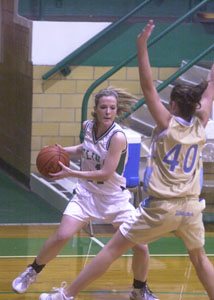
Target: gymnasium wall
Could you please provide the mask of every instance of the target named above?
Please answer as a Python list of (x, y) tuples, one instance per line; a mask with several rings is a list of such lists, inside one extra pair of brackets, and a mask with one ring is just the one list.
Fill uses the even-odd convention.
[[(76, 45), (81, 43), (88, 34), (88, 40), (92, 31), (92, 27), (106, 26), (112, 22), (114, 22), (131, 11), (136, 7), (146, 1), (138, 0), (133, 1), (127, 0), (95, 0), (91, 1), (73, 0), (51, 0), (41, 1), (19, 0), (19, 13), (27, 18), (34, 20), (40, 20), (34, 26), (42, 26), (44, 31), (49, 21), (55, 21), (55, 27), (53, 29), (54, 35), (48, 35), (46, 40), (43, 39), (43, 46), (40, 50), (40, 62), (47, 49), (46, 42), (54, 43), (55, 37), (55, 47), (60, 47), (63, 43), (65, 50), (70, 48), (72, 52)], [(136, 37), (149, 18), (153, 18), (157, 25), (153, 34), (153, 37), (158, 34), (181, 16), (185, 14), (192, 8), (201, 2), (201, 0), (151, 0), (149, 3), (139, 10), (126, 22), (103, 39), (85, 51), (79, 60), (72, 62), (76, 65), (111, 66), (117, 64), (136, 51)], [(197, 55), (212, 43), (214, 31), (214, 23), (209, 20), (203, 20), (200, 16), (200, 12), (214, 12), (214, 1), (210, 1), (187, 19), (174, 30), (168, 34), (157, 44), (152, 47), (150, 55), (152, 65), (162, 67), (178, 67), (182, 59), (190, 59)], [(134, 60), (130, 62), (130, 66), (136, 66), (138, 61)], [(69, 27), (63, 28), (65, 21), (69, 21)], [(49, 51), (49, 56), (53, 55), (52, 51)], [(211, 54), (207, 59), (214, 58)]]
[[(11, 174), (23, 182), (28, 183), (30, 172), (36, 172), (35, 162), (38, 152), (43, 146), (58, 143), (65, 147), (79, 143), (79, 137), (81, 121), (81, 109), (83, 97), (89, 86), (98, 78), (136, 49), (136, 36), (142, 27), (141, 23), (125, 26), (122, 31), (117, 33), (117, 36), (111, 36), (104, 47), (98, 46), (79, 63), (71, 65), (71, 73), (65, 78), (60, 72), (45, 81), (41, 77), (55, 65), (47, 59), (58, 49), (62, 50), (67, 43), (76, 43), (77, 30), (73, 35), (65, 35), (65, 40), (47, 49), (46, 62), (40, 62), (38, 58), (42, 57), (42, 50), (49, 46), (34, 36), (36, 23), (18, 15), (18, 1), (0, 0), (1, 25), (0, 76), (0, 167), (6, 169)], [(181, 25), (176, 34), (175, 40), (173, 32), (159, 44), (150, 50), (151, 60), (154, 80), (164, 80), (177, 70), (183, 58), (190, 59), (213, 41), (212, 26), (208, 28), (202, 24), (195, 24), (189, 23)], [(112, 85), (126, 88), (130, 92), (142, 97), (139, 84), (136, 58), (127, 66), (123, 68), (95, 90)], [(57, 31), (51, 31), (43, 37), (46, 43), (50, 35), (54, 35), (56, 42)], [(88, 118), (93, 106), (93, 96), (89, 103)], [(169, 25), (162, 22), (155, 33)], [(46, 32), (44, 27), (37, 32), (42, 36)], [(34, 59), (36, 55), (38, 60)]]
[(1, 24), (0, 29), (1, 29), (0, 74), (0, 166), (14, 176), (19, 178), (22, 182), (28, 182), (30, 169), (31, 145), (31, 126), (32, 104), (32, 66), (29, 60), (29, 53), (31, 50), (31, 28), (16, 22), (14, 15), (14, 1), (1, 0), (0, 3)]
[[(32, 46), (32, 61), (34, 65), (52, 65), (56, 64), (81, 46), (94, 36), (109, 26), (111, 22), (71, 22), (33, 21)], [(189, 60), (198, 55), (212, 44), (214, 32), (214, 23), (205, 24), (188, 22), (180, 25), (171, 32), (166, 35), (149, 49), (150, 55), (150, 59), (152, 66), (159, 67), (178, 67), (183, 59)], [(125, 23), (115, 30), (109, 33), (102, 39), (94, 43), (92, 47), (88, 48), (77, 58), (72, 61), (72, 65), (93, 66), (115, 66), (134, 54), (136, 54), (136, 38), (146, 23), (136, 23)], [(158, 35), (169, 27), (171, 23), (158, 23), (158, 20), (152, 38)], [(135, 57), (129, 64), (129, 66), (137, 66), (137, 61)], [(209, 54), (206, 59), (213, 59), (214, 54)]]
[[(136, 39), (137, 35), (145, 24), (138, 23), (126, 24), (117, 32), (111, 35), (99, 44), (86, 50), (83, 54), (78, 64), (72, 66), (70, 75), (65, 77), (59, 72), (44, 82), (41, 78), (44, 74), (53, 68), (52, 61), (55, 65), (62, 59), (75, 50), (87, 41), (87, 37), (92, 36), (110, 24), (105, 22), (99, 22), (72, 22), (66, 23), (62, 21), (61, 22), (33, 21), (32, 54), (32, 59), (34, 67), (34, 73), (33, 103), (31, 169), (34, 173), (37, 171), (35, 163), (38, 152), (43, 146), (59, 143), (65, 146), (73, 145), (79, 143), (79, 137), (81, 122), (81, 111), (82, 101), (85, 93), (92, 83), (102, 75), (129, 56), (136, 52)], [(153, 76), (154, 80), (164, 80), (177, 70), (181, 63), (182, 59), (191, 59), (211, 44), (211, 34), (207, 28), (201, 24), (195, 24), (188, 22), (187, 24), (183, 24), (172, 33), (165, 37), (161, 42), (150, 49), (151, 63), (153, 67)], [(111, 85), (122, 87), (142, 98), (139, 80), (137, 64), (137, 60), (133, 59), (129, 64), (100, 85), (94, 92)], [(163, 30), (171, 24), (160, 22), (155, 30), (155, 34), (159, 34)], [(88, 118), (93, 107), (93, 94), (90, 99), (89, 103)], [(185, 13), (188, 7), (180, 3), (179, 7), (183, 9), (178, 13)], [(50, 0), (47, 5), (54, 15), (53, 6), (52, 9)], [(74, 14), (79, 10), (71, 5)], [(92, 12), (98, 12), (93, 5)], [(68, 15), (69, 7), (66, 10)], [(173, 38), (176, 34), (177, 39)], [(118, 9), (117, 13), (122, 11)], [(85, 8), (87, 11), (87, 3)], [(65, 5), (68, 4), (65, 0)]]
[[(19, 0), (19, 14), (33, 20), (61, 20), (65, 21), (65, 19), (71, 21), (84, 21), (97, 22), (98, 20), (101, 22), (114, 19), (123, 16), (144, 2), (144, 0), (91, 0), (47, 0), (43, 1), (37, 0)], [(135, 13), (134, 18), (151, 17), (158, 17), (172, 19), (184, 14), (188, 10), (201, 2), (203, 0), (152, 0)], [(214, 2), (211, 0), (200, 10), (209, 11), (214, 9)], [(195, 16), (188, 19), (190, 20), (196, 19)]]
[[(33, 66), (34, 81), (33, 87), (32, 130), (32, 149), (31, 170), (37, 172), (35, 164), (38, 152), (43, 146), (58, 143), (64, 146), (76, 145), (80, 142), (79, 138), (81, 122), (81, 113), (82, 101), (85, 93), (91, 84), (112, 67), (88, 66), (72, 66), (70, 75), (64, 77), (58, 73), (54, 77), (44, 82), (40, 77), (52, 67), (50, 66)], [(142, 97), (139, 81), (138, 71), (138, 67), (124, 67), (110, 78), (102, 83), (99, 87), (95, 89), (95, 93), (100, 89), (110, 86), (115, 86), (125, 88), (130, 92), (140, 97)], [(153, 76), (154, 80), (165, 80), (178, 69), (176, 68), (159, 68), (153, 67)], [(88, 106), (88, 118), (90, 118), (90, 113), (93, 106), (93, 94), (90, 99)]]

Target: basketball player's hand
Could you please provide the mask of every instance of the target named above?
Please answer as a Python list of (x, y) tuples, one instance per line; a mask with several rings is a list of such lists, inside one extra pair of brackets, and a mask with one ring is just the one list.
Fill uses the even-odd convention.
[(60, 149), (64, 150), (64, 149), (60, 144), (56, 144), (54, 145), (60, 148)]
[(150, 36), (152, 32), (155, 27), (154, 23), (153, 25), (153, 20), (149, 20), (149, 21), (146, 26), (138, 36), (137, 39), (138, 46), (145, 46), (147, 45), (147, 41)]
[(72, 175), (72, 170), (68, 167), (66, 166), (61, 162), (59, 160), (58, 164), (60, 165), (61, 169), (59, 172), (55, 173), (49, 173), (49, 176), (52, 178), (50, 179), (56, 180), (65, 178), (73, 176)]

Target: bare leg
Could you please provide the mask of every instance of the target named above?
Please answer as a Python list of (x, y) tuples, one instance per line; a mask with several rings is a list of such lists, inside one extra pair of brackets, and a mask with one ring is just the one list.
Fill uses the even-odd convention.
[[(148, 247), (147, 245), (139, 244), (133, 247), (132, 269), (133, 271), (134, 279), (144, 282), (147, 280), (148, 273), (149, 267), (149, 261), (150, 259)], [(116, 230), (118, 229), (120, 224), (118, 223), (114, 223), (113, 225)]]
[(46, 264), (51, 260), (56, 257), (56, 256), (73, 235), (79, 231), (85, 224), (84, 222), (78, 220), (67, 215), (64, 215), (58, 230), (57, 230), (55, 234), (46, 241), (40, 251), (36, 259), (37, 264), (42, 265)]
[(209, 296), (210, 300), (214, 300), (214, 268), (212, 264), (208, 258), (203, 247), (202, 248), (198, 248), (193, 250), (188, 250), (190, 257), (191, 260), (194, 266), (197, 273), (199, 279), (207, 292)]
[(70, 297), (75, 296), (92, 282), (104, 274), (113, 262), (115, 260), (130, 249), (134, 247), (135, 244), (129, 241), (121, 234), (119, 230), (118, 230), (113, 237), (107, 244), (96, 256), (80, 273), (76, 278), (65, 291), (65, 296)]
[(144, 282), (147, 280), (148, 273), (149, 267), (149, 255), (148, 246), (146, 245), (137, 244), (133, 249), (132, 270), (133, 268), (134, 279)]

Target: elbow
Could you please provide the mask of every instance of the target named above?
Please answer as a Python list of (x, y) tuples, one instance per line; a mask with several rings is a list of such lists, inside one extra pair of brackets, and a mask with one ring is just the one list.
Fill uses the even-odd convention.
[(97, 174), (96, 178), (97, 176), (96, 180), (101, 181), (106, 181), (110, 179), (113, 174), (115, 170), (108, 170), (110, 169), (103, 167), (105, 168), (103, 168), (100, 170), (96, 171), (96, 176)]
[(109, 180), (112, 175), (112, 173), (107, 172), (103, 172), (99, 179), (99, 180), (104, 181), (105, 181)]
[(104, 181), (106, 181), (110, 179), (111, 175), (105, 174), (107, 175), (103, 175), (101, 180)]

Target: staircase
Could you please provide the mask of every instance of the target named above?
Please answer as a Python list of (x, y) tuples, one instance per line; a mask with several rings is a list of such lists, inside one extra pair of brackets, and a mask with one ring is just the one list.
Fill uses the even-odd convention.
[[(69, 178), (58, 180), (54, 182), (44, 178), (37, 174), (31, 174), (31, 189), (45, 200), (58, 209), (63, 212), (71, 196), (77, 180), (74, 178)], [(211, 114), (210, 119), (206, 128), (207, 138), (207, 142), (202, 152), (204, 163), (204, 183), (201, 196), (205, 198), (207, 202), (207, 207), (204, 213), (204, 222), (214, 222), (214, 109)], [(127, 121), (129, 127), (133, 130), (141, 134), (142, 138), (141, 149), (140, 168), (139, 175), (141, 185), (143, 181), (143, 175), (146, 164), (146, 158), (148, 151), (151, 133), (155, 126), (155, 122), (151, 116), (146, 105), (144, 105), (140, 108), (129, 117)], [(180, 82), (194, 84), (198, 84), (204, 79), (206, 79), (212, 64), (208, 62), (203, 62), (194, 66), (185, 73), (174, 82), (159, 93), (161, 100), (167, 108), (169, 101), (171, 91), (175, 83)], [(70, 167), (74, 169), (79, 169), (79, 162), (77, 161), (71, 161)], [(182, 61), (181, 67), (188, 62)], [(157, 82), (158, 86), (161, 82)]]
[[(172, 89), (176, 83), (186, 83), (195, 85), (200, 83), (204, 79), (206, 79), (208, 74), (211, 67), (211, 63), (205, 62), (198, 65), (196, 65), (191, 68), (176, 80), (173, 84), (169, 85), (159, 93), (161, 101), (167, 107), (170, 100), (170, 95)], [(152, 131), (155, 126), (155, 122), (150, 114), (146, 105), (143, 105), (128, 118), (128, 126), (132, 129), (138, 132), (144, 136), (151, 136)], [(212, 133), (214, 118), (214, 112), (212, 111), (210, 120), (208, 125), (206, 129), (208, 135), (208, 139), (214, 139), (214, 132)], [(188, 63), (186, 61), (182, 61), (181, 68)], [(157, 81), (157, 86), (163, 82)]]

